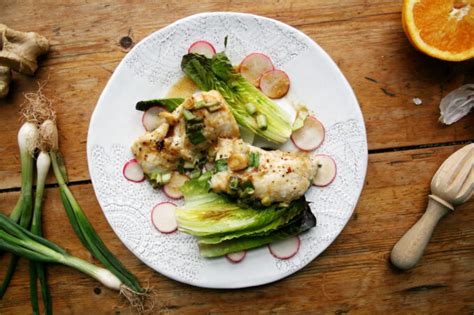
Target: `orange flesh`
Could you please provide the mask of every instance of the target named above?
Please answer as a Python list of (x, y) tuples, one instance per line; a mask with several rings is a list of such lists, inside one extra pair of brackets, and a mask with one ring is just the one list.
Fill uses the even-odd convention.
[(474, 48), (474, 0), (463, 1), (455, 0), (456, 1), (436, 0), (422, 0), (414, 5), (413, 12), (414, 21), (420, 33), (422, 40), (429, 45), (443, 51), (447, 51), (453, 53), (459, 53)]

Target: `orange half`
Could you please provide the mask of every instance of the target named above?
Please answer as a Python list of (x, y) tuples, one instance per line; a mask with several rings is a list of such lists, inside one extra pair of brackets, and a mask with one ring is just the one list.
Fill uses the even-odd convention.
[(474, 57), (474, 0), (404, 0), (402, 15), (402, 21), (405, 32), (408, 38), (414, 47), (426, 54), (439, 59), (451, 61), (463, 61)]

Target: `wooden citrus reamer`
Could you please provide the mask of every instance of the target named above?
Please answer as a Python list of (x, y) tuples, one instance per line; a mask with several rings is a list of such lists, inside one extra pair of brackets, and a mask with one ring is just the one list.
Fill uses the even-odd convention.
[(416, 265), (420, 259), (430, 239), (435, 226), (442, 217), (454, 210), (454, 207), (465, 202), (473, 196), (474, 192), (474, 142), (455, 152), (443, 163), (434, 176), (431, 183), (431, 190), (432, 194), (429, 195), (429, 202), (426, 211), (423, 215), (404, 235), (395, 245), (392, 250), (390, 259), (395, 266), (403, 270), (409, 269)]

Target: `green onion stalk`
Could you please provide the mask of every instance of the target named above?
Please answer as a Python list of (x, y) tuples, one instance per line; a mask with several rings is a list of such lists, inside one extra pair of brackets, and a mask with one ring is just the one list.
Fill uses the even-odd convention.
[(65, 265), (73, 268), (85, 274), (90, 276), (100, 282), (107, 287), (114, 290), (120, 291), (124, 290), (124, 284), (112, 273), (108, 270), (97, 266), (79, 258), (73, 256), (69, 254), (63, 249), (54, 243), (32, 233), (3, 214), (0, 213), (0, 248), (4, 250), (9, 251), (16, 255), (24, 257), (32, 261), (43, 263), (53, 263)]
[(121, 281), (122, 285), (121, 292), (125, 294), (127, 298), (137, 298), (141, 301), (137, 302), (142, 304), (144, 299), (147, 295), (147, 290), (141, 287), (135, 276), (125, 268), (122, 264), (110, 251), (106, 246), (95, 230), (70, 190), (67, 185), (67, 177), (63, 162), (59, 151), (57, 126), (53, 120), (46, 120), (40, 127), (42, 140), (48, 142), (50, 146), (49, 154), (51, 158), (53, 171), (57, 180), (59, 186), (60, 194), (66, 213), (75, 232), (78, 237), (83, 244), (91, 253), (98, 260), (113, 274)]
[[(31, 228), (31, 232), (36, 235), (42, 236), (41, 216), (44, 191), (46, 179), (50, 168), (51, 162), (50, 156), (47, 152), (41, 151), (38, 156), (36, 161), (37, 175), (37, 181), (35, 199)], [(30, 280), (30, 292), (33, 314), (39, 314), (37, 287), (37, 281), (39, 280), (41, 287), (42, 298), (46, 314), (52, 314), (52, 301), (47, 282), (46, 271), (46, 265), (42, 262), (29, 261)]]
[[(32, 191), (32, 187), (34, 167), (34, 161), (33, 156), (39, 136), (39, 132), (35, 123), (29, 122), (25, 122), (20, 129), (18, 133), (18, 143), (20, 151), (21, 171), (21, 189), (20, 196), (13, 210), (10, 215), (11, 220), (14, 222), (20, 222), (20, 225), (25, 228), (29, 227), (31, 221), (33, 202)], [(0, 287), (0, 300), (4, 295), (15, 271), (18, 260), (18, 256), (12, 255), (9, 261), (5, 277), (1, 286)]]

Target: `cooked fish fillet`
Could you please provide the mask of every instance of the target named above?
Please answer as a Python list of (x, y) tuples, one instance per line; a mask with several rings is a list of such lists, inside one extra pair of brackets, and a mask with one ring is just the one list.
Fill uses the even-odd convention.
[[(198, 93), (186, 99), (173, 113), (163, 112), (159, 114), (163, 121), (161, 125), (155, 130), (145, 134), (136, 139), (131, 148), (136, 159), (143, 169), (146, 175), (155, 171), (162, 172), (169, 172), (177, 169), (178, 163), (181, 159), (194, 163), (198, 154), (209, 151), (215, 151), (209, 148), (215, 146), (218, 138), (236, 138), (240, 136), (239, 128), (226, 102), (219, 92), (215, 91)], [(196, 117), (202, 120), (203, 126), (201, 130), (205, 140), (200, 143), (196, 144), (191, 143), (186, 132), (186, 121), (183, 114), (185, 110), (190, 112)]]
[[(214, 192), (221, 193), (229, 193), (229, 185), (232, 178), (238, 178), (240, 183), (250, 181), (255, 189), (252, 198), (262, 201), (262, 204), (267, 205), (276, 202), (289, 204), (290, 202), (299, 198), (307, 191), (318, 169), (318, 162), (308, 154), (300, 152), (285, 152), (277, 150), (270, 151), (266, 151), (248, 144), (239, 139), (219, 139), (216, 160), (227, 159), (227, 170), (216, 173), (211, 179), (211, 187)], [(248, 167), (248, 158), (252, 152), (259, 155), (259, 160), (258, 167)]]

